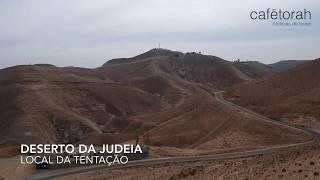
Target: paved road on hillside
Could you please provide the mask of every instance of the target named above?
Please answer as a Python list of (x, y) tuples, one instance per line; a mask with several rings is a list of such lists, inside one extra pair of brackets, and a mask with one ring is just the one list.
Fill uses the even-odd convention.
[(277, 121), (262, 115), (252, 111), (248, 109), (241, 106), (237, 105), (225, 100), (223, 97), (223, 91), (219, 91), (217, 92), (213, 92), (214, 95), (217, 101), (223, 104), (239, 111), (243, 112), (249, 116), (253, 117), (258, 120), (264, 121), (277, 125), (289, 128), (310, 134), (310, 136), (314, 139), (320, 140), (320, 133), (312, 130), (300, 127), (298, 127), (279, 121)]
[(116, 169), (134, 167), (155, 165), (160, 164), (178, 162), (202, 161), (213, 160), (218, 160), (235, 159), (266, 154), (270, 154), (279, 152), (287, 149), (293, 147), (301, 146), (312, 143), (316, 140), (320, 140), (320, 134), (316, 132), (302, 128), (298, 128), (281, 122), (276, 121), (256, 113), (227, 101), (223, 98), (222, 93), (224, 92), (214, 92), (215, 97), (217, 101), (225, 105), (247, 114), (247, 115), (255, 117), (258, 120), (266, 121), (278, 125), (283, 126), (307, 133), (311, 135), (313, 139), (309, 141), (303, 143), (299, 143), (286, 145), (281, 145), (264, 148), (246, 151), (208, 155), (195, 156), (179, 157), (163, 158), (153, 159), (149, 159), (129, 162), (127, 165), (115, 166), (98, 165), (94, 166), (88, 166), (80, 168), (68, 169), (54, 170), (36, 174), (25, 179), (39, 180), (52, 179), (57, 178), (84, 173), (93, 172), (98, 170), (109, 169), (107, 170)]
[(308, 142), (286, 145), (282, 145), (266, 148), (246, 151), (220, 154), (210, 155), (193, 156), (183, 157), (162, 158), (154, 159), (150, 159), (134, 161), (129, 162), (127, 165), (107, 166), (106, 165), (88, 166), (83, 168), (69, 169), (54, 170), (40, 173), (25, 179), (40, 180), (51, 179), (64, 177), (66, 176), (79, 174), (84, 173), (93, 172), (98, 170), (107, 169), (109, 170), (116, 169), (133, 167), (146, 166), (155, 165), (160, 164), (178, 162), (203, 161), (212, 160), (222, 160), (242, 158), (247, 157), (260, 155), (265, 154), (270, 154), (278, 152), (282, 150), (286, 150), (287, 148), (292, 147), (300, 146), (313, 143), (313, 141), (308, 141)]

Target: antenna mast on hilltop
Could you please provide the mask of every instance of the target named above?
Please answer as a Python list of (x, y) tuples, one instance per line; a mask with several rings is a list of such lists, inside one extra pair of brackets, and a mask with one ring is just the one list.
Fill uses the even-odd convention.
[(160, 49), (160, 42), (158, 45), (158, 49)]

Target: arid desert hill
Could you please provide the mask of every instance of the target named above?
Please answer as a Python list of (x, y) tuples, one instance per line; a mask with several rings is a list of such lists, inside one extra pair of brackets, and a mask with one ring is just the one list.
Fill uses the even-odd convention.
[(272, 72), (280, 72), (285, 71), (291, 69), (295, 67), (303, 64), (309, 62), (309, 60), (282, 60), (272, 64), (268, 64), (268, 66)]
[[(131, 58), (113, 60), (96, 69), (89, 69), (72, 67), (62, 68), (44, 64), (16, 66), (0, 70), (0, 118), (2, 131), (0, 133), (1, 147), (23, 143), (92, 143), (96, 144), (111, 143), (133, 142), (136, 135), (140, 136), (140, 142), (156, 146), (167, 146), (181, 148), (191, 148), (218, 151), (228, 151), (240, 149), (256, 148), (260, 146), (264, 146), (305, 141), (309, 137), (302, 133), (285, 127), (281, 127), (249, 117), (216, 101), (207, 90), (222, 89), (247, 80), (265, 78), (267, 74), (257, 73), (259, 69), (254, 66), (237, 68), (233, 63), (214, 56), (209, 56), (193, 53), (186, 54), (162, 49), (154, 49), (141, 55)], [(258, 74), (262, 76), (251, 76)]]
[[(140, 70), (151, 65), (149, 64), (154, 64), (154, 60), (156, 62), (161, 70), (171, 75), (175, 75), (182, 79), (197, 83), (205, 84), (216, 89), (221, 89), (246, 80), (257, 79), (264, 78), (272, 73), (264, 68), (259, 68), (248, 63), (234, 63), (227, 61), (215, 56), (203, 55), (195, 52), (191, 52), (184, 54), (180, 52), (158, 49), (152, 49), (152, 50), (132, 58), (110, 60), (101, 67), (97, 69), (101, 76), (108, 77), (116, 81), (132, 81), (127, 78), (133, 79), (137, 76), (144, 76), (146, 72)], [(127, 71), (126, 66), (131, 69)], [(242, 66), (238, 65), (236, 64), (242, 64)]]
[(287, 71), (275, 74), (264, 80), (259, 80), (248, 83), (243, 83), (236, 85), (227, 92), (230, 101), (231, 100), (238, 104), (242, 105), (278, 120), (289, 122), (301, 126), (308, 127), (320, 130), (320, 59), (317, 59), (298, 66)]

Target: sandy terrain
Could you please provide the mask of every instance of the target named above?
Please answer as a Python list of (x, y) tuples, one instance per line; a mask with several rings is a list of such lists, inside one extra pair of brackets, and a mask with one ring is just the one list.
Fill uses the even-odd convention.
[(302, 179), (310, 179), (312, 180), (320, 178), (320, 144), (316, 143), (302, 148), (293, 148), (279, 153), (245, 158), (233, 160), (204, 161), (183, 163), (171, 163), (159, 165), (155, 165), (146, 167), (129, 168), (118, 170), (105, 170), (62, 178), (68, 180), (89, 179), (87, 180), (110, 179), (117, 179), (121, 180), (130, 179), (137, 179), (141, 180), (148, 179), (209, 179), (279, 179), (285, 179), (289, 180)]
[(33, 166), (27, 165), (21, 165), (20, 162), (20, 156), (15, 156), (17, 157), (5, 158), (0, 158), (0, 180), (2, 177), (2, 180), (9, 180), (22, 179), (36, 172)]

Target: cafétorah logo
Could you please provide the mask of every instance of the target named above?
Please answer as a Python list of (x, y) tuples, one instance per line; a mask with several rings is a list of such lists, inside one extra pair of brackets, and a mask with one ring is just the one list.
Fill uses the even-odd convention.
[(284, 26), (311, 26), (312, 14), (311, 10), (306, 9), (298, 10), (286, 10), (280, 9), (268, 8), (265, 10), (254, 10), (250, 12), (250, 17), (252, 20), (259, 21), (271, 21), (273, 25)]

